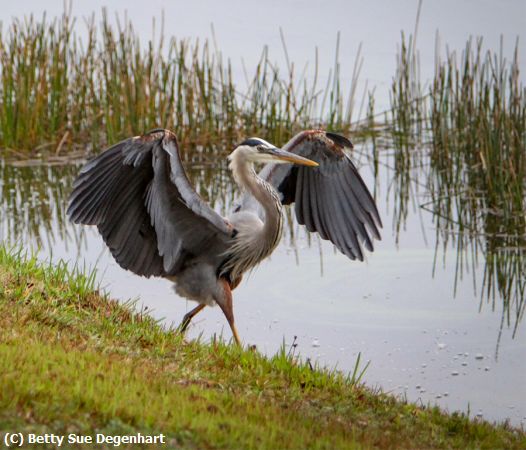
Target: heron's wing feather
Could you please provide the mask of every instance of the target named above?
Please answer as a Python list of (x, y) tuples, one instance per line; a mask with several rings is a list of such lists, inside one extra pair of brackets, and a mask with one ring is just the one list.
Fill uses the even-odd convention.
[(177, 145), (175, 139), (164, 139), (161, 144), (162, 150), (154, 152), (153, 163), (154, 177), (147, 194), (146, 205), (157, 235), (159, 251), (164, 260), (164, 266), (166, 270), (177, 271), (179, 264), (184, 261), (185, 252), (195, 256), (200, 255), (205, 251), (211, 254), (223, 252), (227, 247), (233, 228), (228, 222), (205, 203), (190, 184), (180, 160)]
[(283, 204), (295, 203), (294, 207), (297, 220), (311, 232), (316, 232), (324, 239), (328, 239), (343, 253), (352, 259), (363, 259), (362, 246), (373, 251), (373, 238), (380, 239), (379, 229), (382, 225), (375, 202), (353, 163), (347, 154), (345, 149), (352, 149), (352, 143), (342, 136), (317, 130), (310, 130), (299, 133), (286, 144), (283, 149), (302, 156), (317, 162), (319, 166), (315, 168), (303, 166), (283, 164), (267, 164), (259, 174), (274, 186), (281, 195)]
[(175, 136), (167, 130), (156, 130), (148, 134), (123, 141), (107, 150), (91, 161), (83, 168), (74, 184), (67, 213), (73, 222), (97, 226), (115, 259), (124, 268), (145, 276), (156, 276), (175, 274), (188, 255), (199, 256), (206, 244), (210, 250), (224, 246), (228, 240), (231, 230), (226, 221), (203, 201), (191, 186), (181, 164)]

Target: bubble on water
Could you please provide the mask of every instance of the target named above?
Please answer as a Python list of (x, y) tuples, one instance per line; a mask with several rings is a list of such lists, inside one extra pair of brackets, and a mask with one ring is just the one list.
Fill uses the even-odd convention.
[(426, 368), (427, 366), (427, 364), (426, 363), (422, 363), (421, 366), (422, 368)]
[(466, 362), (462, 362), (462, 366), (466, 366), (469, 364)]
[(418, 392), (423, 393), (427, 392), (426, 391), (425, 389), (422, 389)]
[(459, 372), (455, 370), (451, 372), (451, 375), (454, 376), (458, 376), (459, 374)]
[(437, 346), (439, 350), (445, 349), (447, 346), (447, 344), (443, 343), (437, 343)]
[(320, 343), (318, 339), (316, 338), (314, 339), (313, 340), (311, 345), (313, 346), (311, 347), (320, 347)]
[(464, 352), (463, 356), (468, 357), (469, 355), (469, 353), (468, 352)]
[(475, 357), (475, 359), (480, 360), (484, 359), (484, 358), (483, 354), (479, 353), (477, 353)]
[(443, 395), (444, 397), (448, 397), (449, 396), (449, 392), (444, 392)]
[(420, 383), (419, 385), (418, 383), (415, 387), (416, 389), (420, 389), (421, 387)]
[(489, 371), (490, 371), (490, 367), (486, 366), (484, 369), (486, 372)]
[(438, 394), (434, 397), (437, 399), (443, 398), (442, 397), (442, 395)]

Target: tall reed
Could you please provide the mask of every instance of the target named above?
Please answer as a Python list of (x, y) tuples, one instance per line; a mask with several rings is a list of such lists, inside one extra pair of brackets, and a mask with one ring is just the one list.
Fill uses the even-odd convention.
[[(323, 123), (329, 128), (347, 132), (351, 125), (353, 98), (360, 65), (354, 71), (353, 86), (342, 88), (340, 81), (338, 54), (339, 38), (337, 42), (335, 65), (326, 88), (317, 86), (317, 66), (312, 82), (297, 76), (294, 64), (290, 62), (284, 74), (271, 63), (267, 49), (263, 51), (248, 88), (242, 93), (233, 81), (231, 66), (207, 40), (203, 42), (166, 38), (161, 24), (159, 37), (142, 44), (130, 21), (125, 20), (112, 27), (105, 11), (98, 22), (93, 16), (85, 21), (86, 33), (82, 40), (76, 31), (80, 25), (66, 10), (60, 18), (36, 20), (32, 15), (22, 21), (17, 19), (5, 30), (0, 31), (0, 147), (12, 153), (16, 151), (33, 155), (45, 152), (62, 154), (74, 148), (98, 149), (117, 140), (158, 127), (174, 128), (183, 142), (202, 146), (203, 151), (215, 144), (229, 145), (243, 136), (257, 133), (278, 143), (285, 141), (298, 129)], [(350, 92), (345, 100), (343, 90)]]
[(419, 189), (431, 200), (422, 206), (433, 213), (437, 234), (437, 246), (440, 241), (445, 251), (450, 244), (456, 247), (458, 277), (478, 264), (478, 252), (483, 254), (485, 262), (483, 289), (489, 299), (494, 299), (497, 294), (503, 298), (505, 315), (510, 322), (513, 313), (516, 326), (526, 307), (526, 105), (526, 89), (520, 81), (517, 41), (513, 58), (508, 62), (503, 56), (503, 41), (499, 52), (483, 51), (482, 39), (470, 39), (462, 53), (448, 52), (444, 61), (437, 54), (434, 79), (427, 89), (423, 88), (419, 78), (418, 61), (413, 39), (409, 37), (409, 43), (403, 38), (391, 94), (392, 106), (390, 123), (394, 153), (395, 190), (398, 199), (395, 222), (398, 231), (405, 218), (408, 202), (416, 197), (411, 189)]

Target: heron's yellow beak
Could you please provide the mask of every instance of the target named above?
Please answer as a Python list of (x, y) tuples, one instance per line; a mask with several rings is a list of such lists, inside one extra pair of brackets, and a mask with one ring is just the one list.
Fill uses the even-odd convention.
[(295, 164), (316, 167), (320, 165), (316, 162), (311, 160), (287, 151), (278, 148), (274, 148), (270, 153), (272, 158), (280, 161), (293, 163)]

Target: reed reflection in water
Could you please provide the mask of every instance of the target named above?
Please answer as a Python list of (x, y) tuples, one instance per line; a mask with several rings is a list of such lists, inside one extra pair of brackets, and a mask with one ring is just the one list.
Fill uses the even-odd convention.
[[(440, 43), (437, 35), (435, 75), (431, 84), (425, 88), (419, 77), (418, 52), (414, 45), (414, 39), (411, 35), (408, 40), (403, 39), (396, 75), (392, 83), (392, 111), (383, 132), (387, 135), (387, 148), (393, 148), (393, 184), (397, 197), (395, 208), (396, 233), (403, 227), (411, 203), (432, 214), (436, 232), (435, 247), (442, 250), (442, 265), (446, 264), (447, 249), (454, 249), (453, 256), (456, 274), (454, 288), (463, 276), (472, 275), (474, 288), (481, 291), (481, 307), (484, 300), (495, 306), (502, 302), (502, 323), (512, 327), (515, 336), (526, 306), (526, 90), (520, 79), (517, 41), (512, 59), (507, 61), (502, 54), (503, 41), (500, 52), (485, 51), (482, 38), (469, 40), (461, 53), (447, 50), (445, 60), (440, 57)], [(479, 263), (485, 265), (482, 280), (475, 280), (476, 269)]]
[[(393, 202), (393, 234), (399, 237), (409, 221), (417, 223), (423, 220), (421, 214), (432, 214), (435, 227), (434, 241), (428, 244), (435, 248), (435, 266), (442, 265), (446, 271), (455, 270), (455, 276), (451, 291), (456, 292), (458, 283), (469, 273), (472, 278), (474, 290), (481, 294), (481, 307), (489, 301), (493, 308), (502, 309), (502, 329), (511, 328), (515, 336), (524, 313), (526, 280), (526, 250), (521, 229), (504, 231), (499, 216), (480, 207), (481, 197), (474, 202), (465, 197), (464, 190), (458, 191), (442, 182), (435, 172), (424, 165), (419, 170), (413, 169), (408, 175), (400, 176), (396, 170), (396, 155), (387, 150), (380, 153), (380, 170), (374, 171), (378, 193), (386, 192), (386, 203)], [(67, 247), (73, 246), (77, 255), (82, 257), (82, 249), (85, 244), (85, 228), (74, 226), (68, 222), (65, 212), (69, 191), (81, 165), (53, 165), (17, 166), (4, 162), (0, 166), (1, 213), (0, 230), (3, 239), (24, 246), (30, 241), (33, 248), (45, 247), (52, 250), (59, 240)], [(226, 167), (216, 168), (210, 162), (201, 160), (190, 164), (189, 175), (198, 193), (223, 215), (228, 214), (237, 195), (236, 188)], [(290, 210), (287, 210), (287, 226), (284, 237), (285, 244), (295, 251), (298, 264), (301, 256), (295, 245), (298, 236), (308, 243), (318, 245), (319, 238), (310, 235), (297, 225)], [(370, 155), (373, 151), (364, 143), (354, 156), (359, 157), (358, 153)], [(479, 265), (483, 267), (483, 279), (477, 279)], [(429, 267), (430, 278), (438, 267)], [(415, 215), (408, 206), (412, 201), (415, 207)], [(387, 176), (387, 188), (382, 187)], [(457, 187), (464, 189), (464, 185), (458, 183)]]

